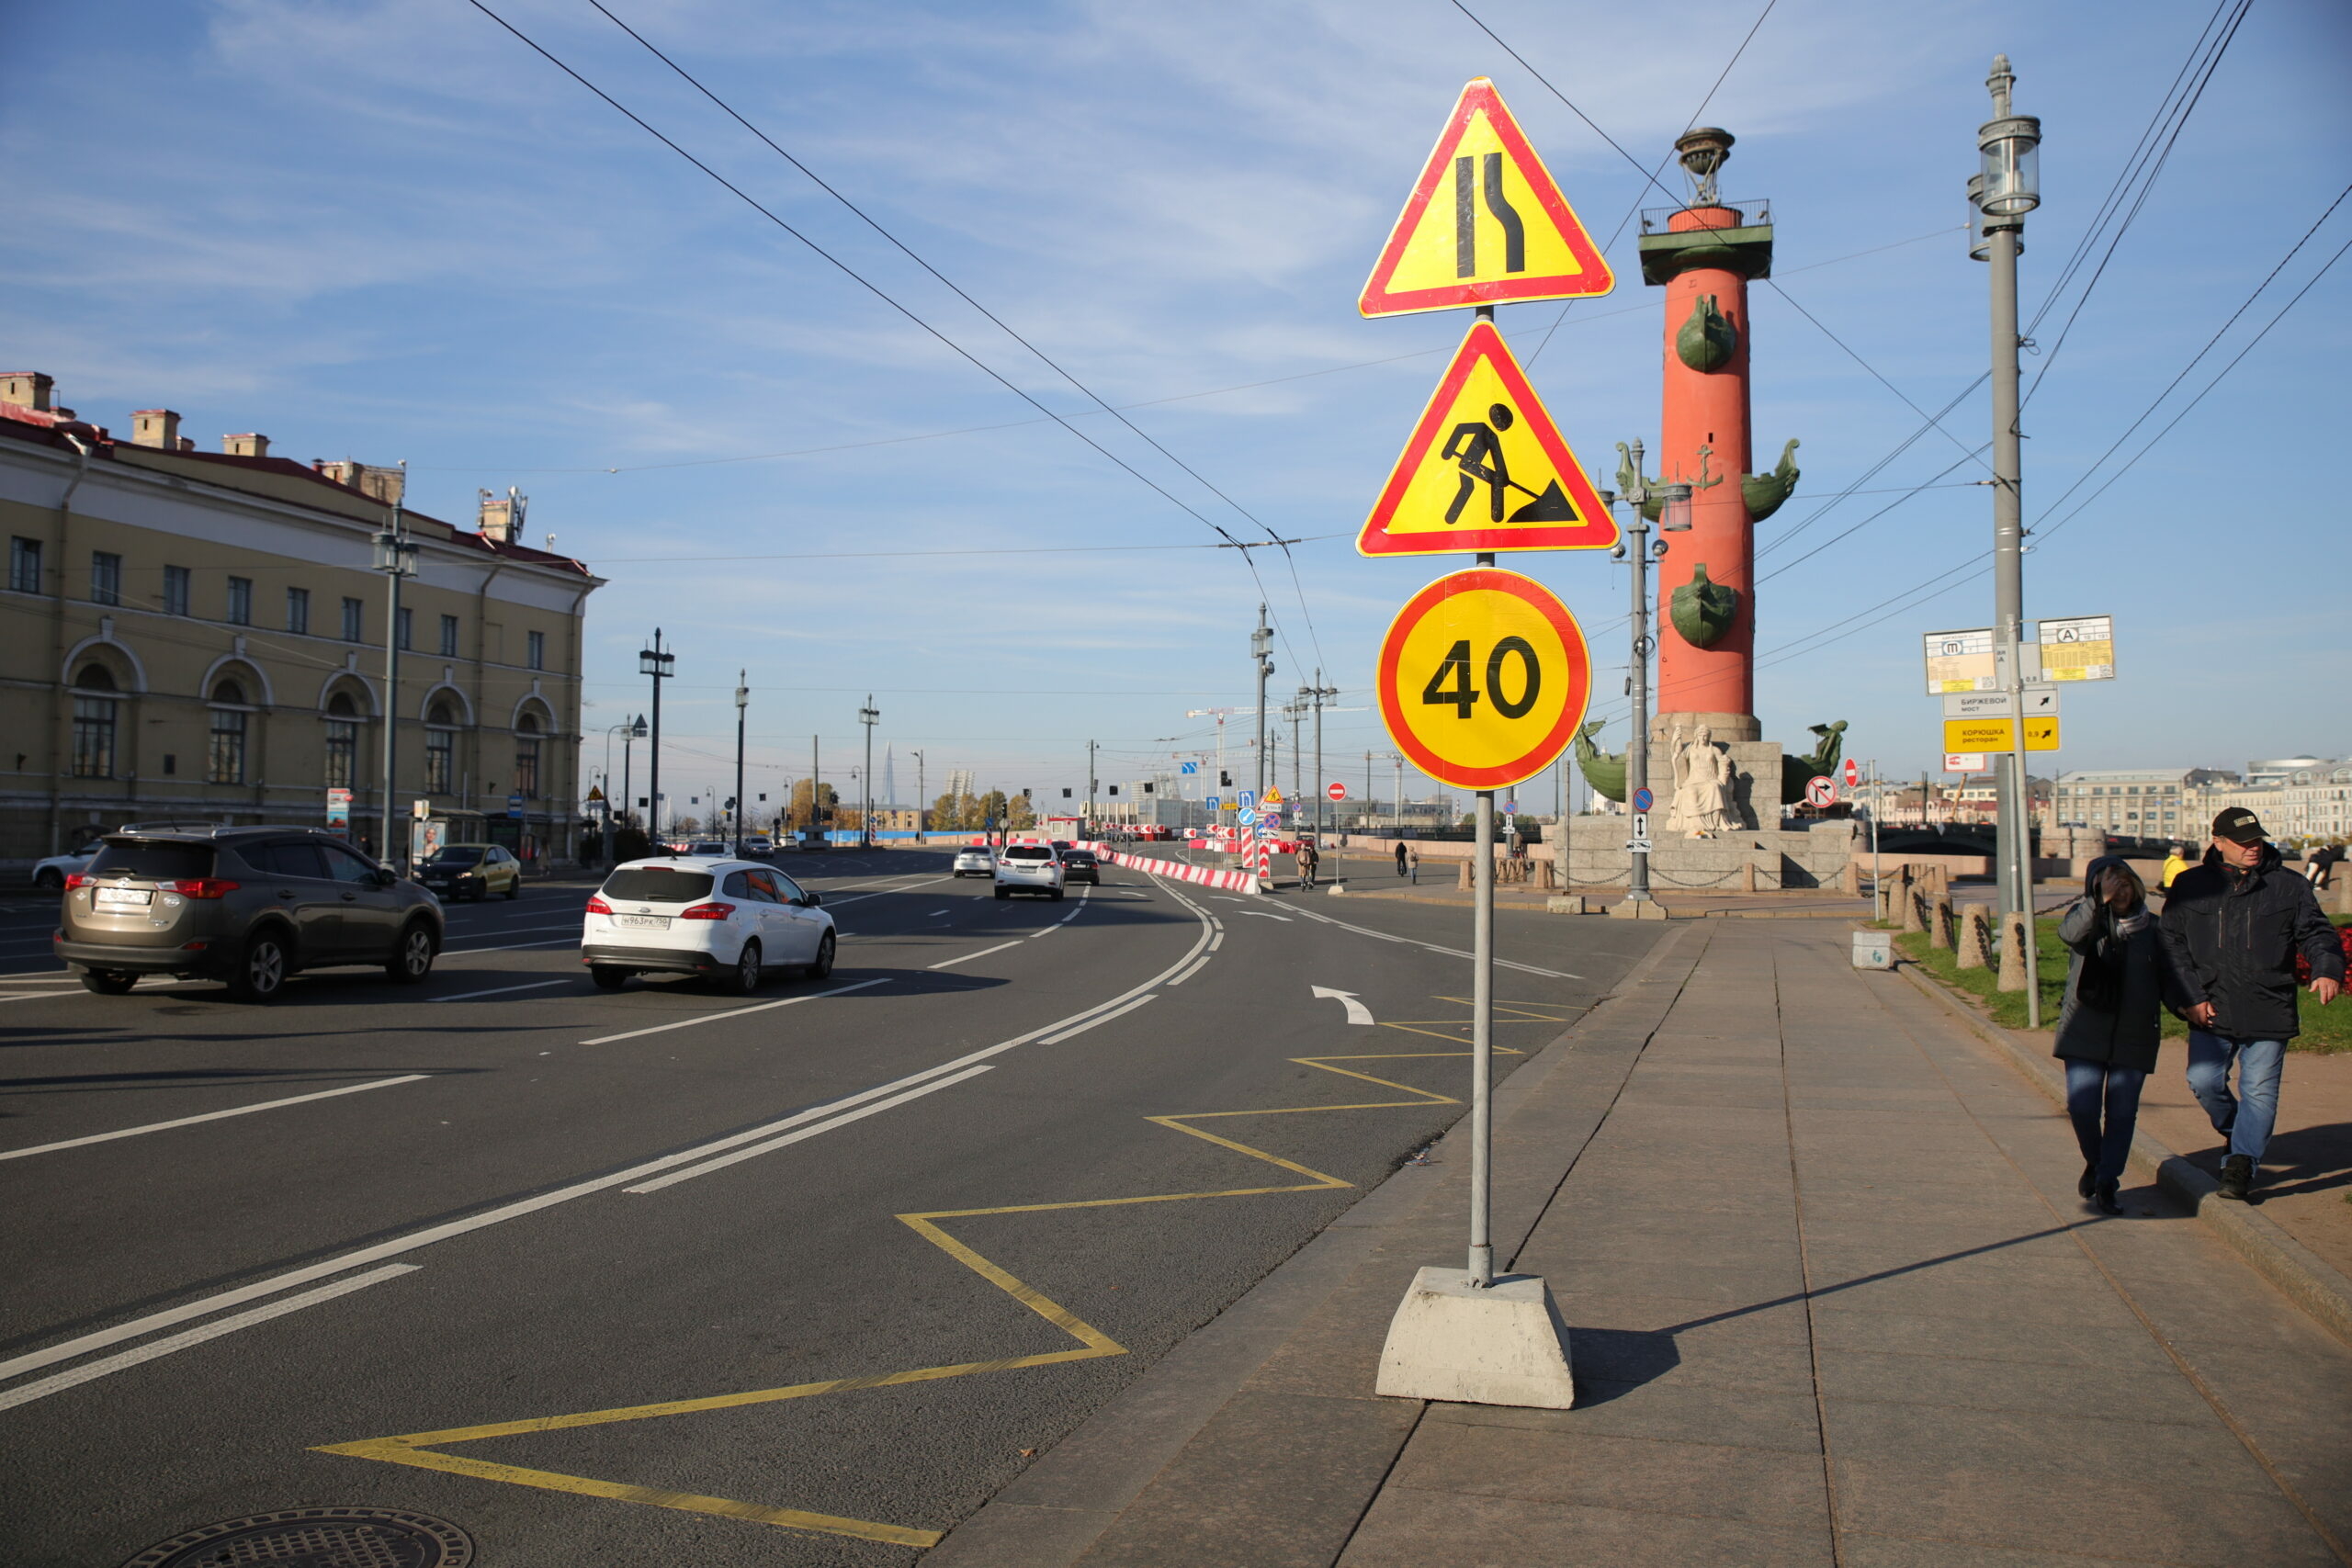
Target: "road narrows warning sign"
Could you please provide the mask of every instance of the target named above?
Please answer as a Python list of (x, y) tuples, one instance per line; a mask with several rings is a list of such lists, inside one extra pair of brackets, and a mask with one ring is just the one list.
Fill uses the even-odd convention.
[(1359, 535), (1359, 553), (1374, 556), (1514, 550), (1611, 548), (1620, 540), (1616, 524), (1493, 323), (1474, 321), (1419, 419)]
[(1613, 276), (1594, 242), (1555, 183), (1489, 79), (1478, 77), (1464, 88), (1359, 299), (1360, 313), (1371, 317), (1506, 302), (1605, 295), (1613, 289)]

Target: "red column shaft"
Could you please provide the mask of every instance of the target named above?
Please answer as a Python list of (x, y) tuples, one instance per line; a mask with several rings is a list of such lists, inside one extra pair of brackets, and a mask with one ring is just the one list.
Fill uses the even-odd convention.
[[(1672, 542), (1657, 575), (1658, 680), (1657, 712), (1753, 715), (1753, 531), (1739, 481), (1751, 468), (1748, 380), (1749, 338), (1746, 276), (1735, 270), (1700, 266), (1682, 272), (1667, 284), (1659, 479), (1708, 486), (1693, 491), (1691, 531), (1662, 536)], [(1688, 583), (1702, 562), (1713, 581), (1736, 590), (1740, 601), (1733, 625), (1707, 648), (1692, 647), (1675, 630), (1671, 615), (1673, 590)], [(1736, 348), (1723, 369), (1692, 370), (1678, 354), (1677, 338), (1706, 296), (1737, 333)], [(1731, 209), (1708, 207), (1677, 212), (1668, 224), (1674, 231), (1736, 227), (1741, 218)]]

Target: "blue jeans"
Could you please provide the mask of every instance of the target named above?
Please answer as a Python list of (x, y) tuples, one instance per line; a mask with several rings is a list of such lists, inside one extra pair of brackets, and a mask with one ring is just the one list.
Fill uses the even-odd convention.
[(2094, 1165), (2098, 1180), (2119, 1181), (2123, 1172), (2135, 1125), (2138, 1104), (2147, 1075), (2136, 1069), (2071, 1058), (2064, 1060), (2068, 1112), (2086, 1162)]
[[(2188, 1084), (2207, 1112), (2215, 1130), (2227, 1137), (2229, 1155), (2246, 1155), (2258, 1163), (2270, 1139), (2276, 1118), (2286, 1043), (2280, 1040), (2235, 1041), (2192, 1028), (2188, 1035)], [(2228, 1082), (2233, 1060), (2239, 1067), (2238, 1093), (2233, 1097)]]

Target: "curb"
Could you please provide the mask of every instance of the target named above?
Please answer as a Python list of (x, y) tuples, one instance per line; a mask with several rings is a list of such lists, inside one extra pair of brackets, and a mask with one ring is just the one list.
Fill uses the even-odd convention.
[[(1145, 1493), (1174, 1467), (1265, 1364), (1293, 1341), (1378, 1251), (1385, 1237), (1407, 1225), (1441, 1190), (1422, 1169), (1408, 1165), (1393, 1173), (1202, 1327), (1195, 1330), (946, 1535), (923, 1559), (943, 1568), (1065, 1568), (1088, 1556)], [(1539, 1089), (1589, 1034), (1616, 1021), (1659, 968), (1675, 958), (1688, 933), (1669, 931), (1582, 1015), (1495, 1088), (1494, 1114), (1498, 1133), (1511, 1110)], [(1381, 1473), (1410, 1431), (1407, 1421), (1382, 1448)], [(1555, 1172), (1538, 1172), (1536, 1213), (1558, 1183)], [(1514, 1227), (1498, 1216), (1498, 1258), (1513, 1253), (1523, 1241), (1502, 1245)], [(1451, 1130), (1435, 1145), (1443, 1153)]]
[[(2333, 1335), (2352, 1345), (2352, 1281), (2255, 1208), (2213, 1198), (2219, 1188), (2215, 1179), (2144, 1132), (2136, 1129), (2129, 1160)], [(2063, 1111), (2065, 1099), (2051, 1058), (2029, 1053), (2007, 1032), (1990, 1023), (1906, 960), (1896, 967), (1913, 986), (1938, 1001), (2001, 1053), (2036, 1089)]]

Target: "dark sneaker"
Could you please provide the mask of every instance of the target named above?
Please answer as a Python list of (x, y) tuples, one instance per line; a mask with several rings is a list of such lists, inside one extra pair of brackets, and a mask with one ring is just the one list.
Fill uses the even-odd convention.
[(2094, 1203), (2099, 1213), (2108, 1215), (2120, 1215), (2123, 1210), (2118, 1200), (2119, 1182), (2112, 1180), (2098, 1180), (2095, 1188)]
[(2093, 1195), (2097, 1179), (2097, 1160), (2086, 1161), (2078, 1184), (2078, 1195), (2086, 1200), (2090, 1199)]
[(2224, 1162), (2220, 1178), (2218, 1196), (2231, 1201), (2245, 1201), (2254, 1180), (2255, 1166), (2251, 1156), (2232, 1154)]

